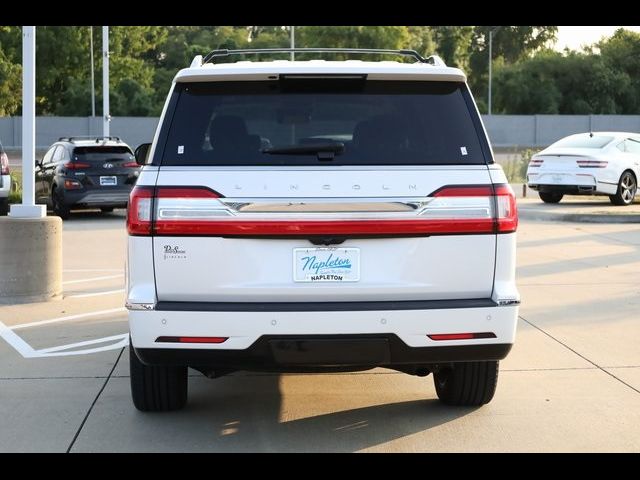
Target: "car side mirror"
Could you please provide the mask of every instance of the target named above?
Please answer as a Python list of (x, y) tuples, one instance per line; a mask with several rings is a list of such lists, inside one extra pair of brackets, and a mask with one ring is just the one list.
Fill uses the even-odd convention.
[(141, 166), (146, 164), (148, 155), (152, 144), (150, 143), (145, 143), (138, 146), (135, 150), (134, 154), (136, 163)]
[(35, 166), (38, 167), (42, 167), (42, 160), (36, 159), (35, 162)]

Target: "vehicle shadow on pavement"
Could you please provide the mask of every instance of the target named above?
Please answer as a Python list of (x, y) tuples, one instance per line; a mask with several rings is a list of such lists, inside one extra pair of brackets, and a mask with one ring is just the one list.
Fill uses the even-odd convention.
[[(312, 382), (319, 394), (305, 388), (303, 392), (292, 392), (286, 409), (282, 402), (279, 375), (241, 375), (226, 384), (229, 388), (214, 388), (215, 393), (198, 388), (190, 394), (189, 402), (182, 415), (189, 416), (214, 428), (217, 432), (210, 437), (206, 450), (219, 451), (306, 452), (353, 452), (373, 447), (433, 428), (472, 413), (477, 408), (458, 408), (445, 406), (436, 399), (402, 401), (344, 410), (344, 406), (352, 399), (346, 398), (353, 393), (353, 380), (344, 378), (345, 386), (344, 393), (326, 391), (324, 387), (335, 386), (335, 380), (322, 375)], [(314, 414), (314, 410), (326, 412), (328, 408), (339, 410), (331, 413)], [(430, 451), (429, 445), (423, 445), (421, 450)], [(357, 375), (360, 381), (364, 380), (362, 375)], [(376, 396), (376, 391), (371, 391), (371, 396)], [(429, 390), (425, 384), (425, 396)]]

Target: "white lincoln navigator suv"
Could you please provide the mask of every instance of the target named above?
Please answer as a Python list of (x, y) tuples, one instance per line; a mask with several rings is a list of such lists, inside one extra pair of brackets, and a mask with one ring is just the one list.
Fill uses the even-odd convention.
[[(145, 412), (183, 408), (187, 400), (188, 366), (212, 378), (240, 370), (283, 372), (340, 372), (385, 367), (421, 377), (433, 373), (438, 398), (450, 405), (482, 405), (492, 400), (496, 387), (499, 361), (507, 355), (514, 341), (520, 296), (515, 285), (516, 199), (500, 166), (494, 163), (491, 148), (464, 74), (436, 57), (424, 58), (412, 51), (375, 51), (376, 55), (391, 54), (414, 62), (345, 60), (230, 61), (235, 55), (265, 53), (261, 50), (215, 51), (176, 74), (152, 143), (139, 146), (135, 156), (144, 166), (129, 199), (128, 216), (127, 307), (129, 311), (131, 386), (134, 405)], [(298, 58), (312, 58), (315, 53), (370, 54), (367, 50), (295, 49)]]

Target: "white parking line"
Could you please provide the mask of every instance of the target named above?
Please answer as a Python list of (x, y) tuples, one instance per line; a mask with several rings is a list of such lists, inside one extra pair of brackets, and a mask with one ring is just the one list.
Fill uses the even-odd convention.
[(67, 298), (84, 298), (96, 296), (107, 295), (111, 294), (116, 293), (124, 292), (124, 289), (116, 289), (118, 290), (114, 290), (99, 292), (89, 293), (85, 294), (73, 295), (68, 296)]
[(47, 320), (39, 321), (16, 325), (11, 327), (11, 330), (15, 330), (27, 328), (61, 322), (83, 318), (102, 315), (113, 313), (117, 313), (126, 311), (126, 308), (122, 307), (117, 308), (98, 311), (55, 318)]
[(124, 276), (124, 273), (120, 273), (122, 274), (106, 276), (99, 277), (95, 277), (84, 279), (75, 280), (67, 281), (63, 281), (62, 284), (65, 285), (81, 283), (94, 281), (98, 281), (117, 278)]
[(35, 350), (18, 335), (0, 321), (0, 336), (19, 353), (25, 358), (33, 358)]
[[(36, 358), (60, 356), (69, 356), (82, 355), (123, 348), (128, 345), (128, 333), (93, 340), (37, 350), (34, 349), (10, 328), (0, 321), (0, 336), (19, 353), (25, 358)], [(61, 351), (81, 346), (98, 344), (116, 340), (118, 341), (109, 345), (81, 350), (76, 350), (69, 352)]]
[(124, 337), (128, 337), (128, 334), (120, 334), (118, 335), (80, 342), (52, 347), (41, 349), (37, 351), (44, 353), (56, 352), (89, 345), (93, 345), (101, 343), (105, 343), (111, 341), (120, 340)]

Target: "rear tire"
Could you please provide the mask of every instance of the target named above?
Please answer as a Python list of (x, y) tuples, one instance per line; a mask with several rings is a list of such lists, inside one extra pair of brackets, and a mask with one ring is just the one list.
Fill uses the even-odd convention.
[(497, 385), (499, 361), (478, 361), (476, 362), (468, 362), (454, 363), (441, 369), (434, 373), (434, 382), (438, 398), (447, 405), (464, 406), (478, 406), (490, 402), (494, 395)]
[(541, 200), (545, 203), (553, 204), (558, 203), (562, 200), (564, 194), (560, 193), (552, 192), (539, 192), (539, 196)]
[(9, 207), (8, 198), (0, 198), (0, 216), (5, 216), (7, 215), (9, 211)]
[(110, 213), (114, 211), (114, 207), (101, 207), (100, 209), (102, 213)]
[(131, 391), (133, 403), (138, 410), (146, 412), (152, 412), (178, 410), (184, 407), (187, 401), (188, 383), (187, 367), (165, 366), (149, 366), (142, 363), (137, 356), (130, 342), (129, 350)]
[(58, 216), (64, 220), (68, 219), (70, 215), (70, 208), (64, 204), (63, 195), (60, 189), (54, 188), (52, 192), (52, 207), (54, 214)]
[(634, 200), (637, 188), (637, 181), (634, 174), (630, 171), (624, 171), (618, 184), (617, 194), (609, 196), (611, 203), (620, 206), (626, 206), (632, 204)]

